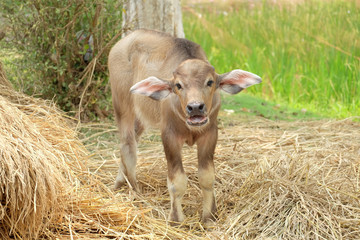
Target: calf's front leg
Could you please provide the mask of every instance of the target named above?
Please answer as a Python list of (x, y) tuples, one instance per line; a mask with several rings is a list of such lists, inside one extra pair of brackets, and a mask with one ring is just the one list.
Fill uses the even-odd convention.
[(162, 139), (165, 153), (167, 161), (168, 171), (168, 176), (167, 180), (168, 188), (170, 196), (171, 204), (171, 208), (169, 216), (169, 220), (175, 222), (181, 222), (184, 220), (185, 216), (184, 216), (181, 203), (182, 203), (182, 199), (187, 187), (187, 178), (184, 171), (182, 163), (181, 155), (181, 151), (183, 143), (172, 133), (166, 132), (162, 132)]
[(213, 158), (217, 140), (217, 128), (218, 127), (214, 126), (199, 138), (197, 142), (198, 156), (198, 172), (199, 184), (201, 188), (203, 197), (203, 206), (202, 221), (205, 223), (210, 221), (208, 220), (215, 220), (216, 216), (216, 205), (214, 189), (215, 178), (215, 174)]

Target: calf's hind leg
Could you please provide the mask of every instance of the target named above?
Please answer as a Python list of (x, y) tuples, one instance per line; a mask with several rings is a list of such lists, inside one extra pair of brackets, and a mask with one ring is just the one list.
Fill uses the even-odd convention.
[(118, 125), (118, 129), (120, 137), (120, 149), (121, 159), (119, 168), (117, 176), (115, 182), (115, 189), (121, 188), (126, 182), (126, 177), (129, 182), (132, 188), (137, 191), (138, 189), (136, 178), (136, 169), (137, 157), (136, 153), (137, 147), (136, 135), (134, 126), (135, 122), (135, 116), (133, 112), (129, 111), (125, 113), (121, 114), (119, 109), (114, 107), (115, 111), (116, 119)]

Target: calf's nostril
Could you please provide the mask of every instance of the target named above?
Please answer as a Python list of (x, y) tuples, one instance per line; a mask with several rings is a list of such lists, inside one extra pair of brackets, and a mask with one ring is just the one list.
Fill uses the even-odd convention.
[(193, 115), (201, 115), (206, 111), (206, 107), (204, 103), (200, 103), (194, 102), (196, 103), (191, 103), (186, 106), (186, 110), (188, 114)]
[(187, 110), (190, 114), (192, 112), (193, 108), (189, 105), (187, 105)]
[(199, 110), (202, 111), (203, 111), (204, 107), (204, 104), (200, 104), (199, 106)]

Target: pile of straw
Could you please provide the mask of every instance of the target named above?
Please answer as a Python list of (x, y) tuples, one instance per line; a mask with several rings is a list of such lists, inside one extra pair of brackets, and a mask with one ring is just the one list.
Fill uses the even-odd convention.
[(46, 238), (51, 239), (78, 236), (86, 234), (86, 238), (99, 238), (114, 234), (109, 226), (121, 232), (127, 230), (127, 224), (135, 215), (147, 213), (148, 209), (134, 209), (131, 203), (131, 198), (124, 197), (122, 201), (114, 197), (113, 191), (102, 183), (102, 179), (94, 172), (87, 170), (86, 161), (92, 161), (83, 144), (78, 140), (76, 126), (73, 120), (62, 113), (52, 102), (28, 96), (13, 90), (0, 65), (0, 208), (0, 239), (35, 239)]
[(77, 140), (75, 132), (68, 127), (62, 113), (48, 102), (21, 94), (13, 90), (2, 71), (1, 75), (0, 88), (0, 203), (0, 239), (12, 238), (19, 239), (36, 239), (52, 221), (59, 221), (64, 213), (68, 199), (68, 194), (75, 180), (73, 174), (75, 169), (81, 169), (78, 160), (85, 155), (85, 150), (82, 144)]
[(30, 118), (4, 98), (0, 96), (0, 160), (0, 196), (1, 202), (0, 217), (1, 223), (0, 234), (3, 239), (12, 235), (22, 238), (35, 238), (43, 227), (50, 219), (54, 217), (52, 213), (57, 213), (61, 212), (63, 207), (61, 195), (63, 195), (65, 179), (61, 171), (68, 171), (61, 163), (64, 159), (63, 153), (53, 150), (53, 145), (43, 137)]

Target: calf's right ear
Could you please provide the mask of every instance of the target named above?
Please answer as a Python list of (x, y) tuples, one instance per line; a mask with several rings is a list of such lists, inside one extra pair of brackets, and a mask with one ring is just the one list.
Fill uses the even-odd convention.
[(130, 88), (130, 92), (134, 94), (144, 95), (149, 97), (155, 100), (160, 100), (167, 97), (172, 91), (172, 89), (169, 82), (165, 81), (153, 76), (151, 76), (137, 83)]
[(235, 94), (248, 87), (252, 86), (252, 85), (261, 83), (261, 78), (255, 74), (243, 70), (237, 69), (232, 71), (218, 76), (219, 86), (222, 90), (226, 92), (231, 94)]

